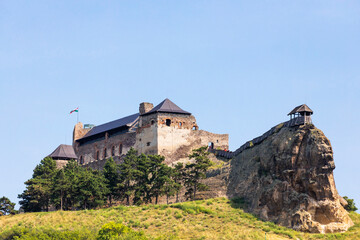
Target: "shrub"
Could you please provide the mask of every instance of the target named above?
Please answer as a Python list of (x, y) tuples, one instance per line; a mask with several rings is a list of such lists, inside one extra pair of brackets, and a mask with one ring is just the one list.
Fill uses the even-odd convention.
[(345, 209), (348, 211), (355, 211), (359, 209), (355, 206), (355, 203), (353, 199), (350, 199), (346, 196), (343, 197), (347, 202), (348, 203), (345, 207)]
[(37, 239), (45, 240), (49, 239), (66, 240), (84, 240), (91, 239), (92, 233), (89, 231), (72, 231), (66, 230), (60, 231), (62, 230), (46, 229), (36, 229), (24, 227), (14, 227), (0, 234), (0, 239), (7, 240), (13, 239), (30, 240), (39, 240)]
[(182, 210), (187, 213), (192, 214), (196, 214), (201, 213), (210, 214), (214, 213), (211, 210), (204, 207), (191, 204), (175, 204), (170, 207), (175, 208), (177, 208)]
[(138, 232), (134, 231), (130, 228), (120, 223), (110, 222), (105, 224), (104, 224), (100, 230), (99, 230), (97, 239), (100, 240), (110, 240), (114, 239), (125, 240), (143, 240), (147, 239), (142, 232)]

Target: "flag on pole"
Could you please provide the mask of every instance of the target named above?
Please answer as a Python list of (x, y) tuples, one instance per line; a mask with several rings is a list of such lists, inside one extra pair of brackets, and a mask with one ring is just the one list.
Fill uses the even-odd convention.
[(70, 114), (74, 112), (78, 112), (79, 110), (78, 106), (77, 108), (71, 111), (70, 110)]

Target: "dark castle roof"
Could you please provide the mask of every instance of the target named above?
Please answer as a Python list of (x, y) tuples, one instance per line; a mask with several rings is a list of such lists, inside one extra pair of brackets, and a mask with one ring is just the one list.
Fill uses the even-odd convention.
[(58, 146), (48, 157), (50, 157), (54, 159), (63, 159), (68, 160), (73, 159), (77, 159), (77, 157), (72, 146), (70, 145), (66, 145), (62, 144)]
[(136, 121), (139, 116), (139, 113), (137, 113), (132, 115), (116, 120), (97, 126), (93, 127), (82, 139), (86, 138), (99, 134), (115, 129), (123, 127), (129, 127)]
[(170, 100), (167, 97), (166, 99), (156, 106), (151, 110), (150, 111), (143, 114), (141, 115), (149, 115), (149, 114), (162, 112), (163, 113), (173, 113), (190, 115), (192, 114), (186, 111), (185, 111), (179, 107)]
[[(140, 114), (138, 113), (132, 115), (116, 120), (97, 126), (93, 127), (85, 136), (75, 141), (81, 142), (85, 142), (91, 139), (96, 138), (102, 134), (103, 134), (112, 130), (116, 132), (117, 131), (123, 129), (130, 128), (138, 118)], [(147, 115), (153, 113), (161, 112), (166, 113), (174, 113), (190, 115), (192, 114), (188, 112), (183, 110), (171, 101), (168, 99), (166, 99), (163, 101), (148, 112), (142, 115)]]
[(313, 112), (306, 104), (302, 104), (302, 105), (296, 107), (287, 115), (289, 115), (302, 112), (311, 112), (309, 113), (313, 114)]

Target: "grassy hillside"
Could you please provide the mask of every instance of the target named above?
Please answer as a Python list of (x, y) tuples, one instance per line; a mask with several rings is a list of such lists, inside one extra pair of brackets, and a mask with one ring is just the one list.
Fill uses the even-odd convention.
[(22, 235), (21, 239), (48, 239), (47, 236), (53, 236), (53, 239), (95, 239), (101, 227), (107, 222), (120, 222), (137, 231), (142, 231), (148, 239), (265, 239), (269, 239), (360, 239), (360, 214), (350, 213), (355, 225), (348, 232), (340, 234), (309, 234), (301, 233), (267, 222), (260, 221), (251, 214), (243, 213), (241, 201), (230, 201), (224, 198), (206, 200), (168, 205), (124, 206), (119, 206), (100, 210), (66, 211), (31, 213), (0, 217), (0, 239), (9, 239), (15, 235)]

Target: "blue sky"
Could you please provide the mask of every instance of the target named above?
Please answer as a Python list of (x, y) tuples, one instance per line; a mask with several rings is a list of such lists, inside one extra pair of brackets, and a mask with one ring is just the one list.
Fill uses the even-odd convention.
[(183, 1), (88, 1), (0, 1), (0, 123), (2, 136), (0, 140), (1, 162), (0, 193), (17, 202), (17, 195), (25, 189), (23, 182), (31, 177), (32, 171), (42, 158), (49, 154), (61, 143), (71, 144), (73, 126), (76, 122), (76, 115), (69, 115), (69, 110), (80, 107), (80, 122), (99, 124), (137, 112), (139, 103), (145, 101), (157, 104), (167, 97), (182, 108), (194, 114), (201, 129), (219, 133), (230, 133), (230, 149), (234, 150), (248, 140), (260, 135), (275, 125), (288, 119), (286, 115), (293, 107), (305, 103), (314, 110), (313, 121), (332, 142), (336, 167), (334, 173), (339, 195), (353, 197), (360, 208), (360, 177), (358, 166), (360, 103), (360, 1), (352, 1)]

